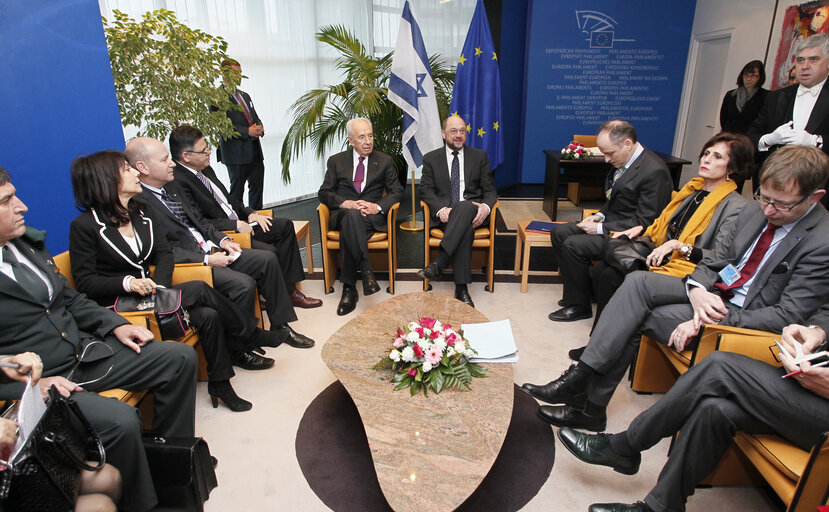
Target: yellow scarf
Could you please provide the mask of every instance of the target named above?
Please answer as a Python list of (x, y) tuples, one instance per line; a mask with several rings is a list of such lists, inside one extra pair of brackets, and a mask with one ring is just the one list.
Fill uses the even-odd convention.
[[(736, 184), (732, 179), (723, 182), (709, 193), (688, 221), (677, 239), (680, 243), (694, 245), (695, 240), (707, 227), (718, 205), (727, 195), (736, 190)], [(686, 198), (702, 189), (705, 179), (698, 177), (692, 179), (679, 191), (654, 222), (648, 227), (643, 236), (649, 236), (657, 247), (665, 242), (668, 228), (671, 218)], [(683, 257), (678, 251), (674, 251), (669, 262), (659, 267), (651, 267), (651, 271), (680, 277), (684, 277), (692, 272), (696, 265)]]

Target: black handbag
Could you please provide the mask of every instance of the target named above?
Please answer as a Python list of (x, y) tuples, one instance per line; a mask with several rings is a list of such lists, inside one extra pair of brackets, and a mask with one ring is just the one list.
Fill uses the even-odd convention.
[[(654, 245), (649, 237), (643, 237), (631, 240), (628, 236), (624, 235), (617, 238), (610, 237), (606, 239), (607, 243), (604, 257), (604, 261), (613, 268), (625, 274), (638, 270), (648, 270), (648, 265), (646, 261), (647, 256), (654, 250)], [(668, 261), (664, 259), (663, 263)]]
[(0, 472), (0, 510), (10, 510), (49, 512), (66, 512), (73, 509), (80, 489), (81, 470), (98, 471), (105, 463), (105, 451), (99, 436), (83, 414), (75, 401), (64, 397), (53, 386), (49, 391), (50, 400), (46, 410), (19, 453), (4, 471)]
[(114, 310), (119, 313), (149, 311), (154, 311), (162, 338), (166, 340), (176, 340), (182, 338), (190, 328), (190, 322), (188, 312), (181, 306), (181, 290), (157, 287), (154, 294), (143, 296), (132, 294), (120, 296), (115, 300)]
[(207, 443), (200, 437), (183, 438), (159, 436), (146, 431), (143, 435), (144, 446), (159, 504), (165, 507), (173, 507), (199, 511), (203, 510), (203, 504), (209, 497), (210, 492), (218, 486), (213, 461)]

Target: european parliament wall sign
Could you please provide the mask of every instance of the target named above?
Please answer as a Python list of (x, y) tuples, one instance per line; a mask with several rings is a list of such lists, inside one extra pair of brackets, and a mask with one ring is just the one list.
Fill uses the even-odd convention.
[(601, 123), (609, 119), (624, 119), (634, 124), (641, 140), (648, 148), (669, 153), (672, 145), (693, 20), (695, 0), (659, 1), (652, 0), (598, 1), (593, 2), (532, 0), (528, 34), (522, 177), (523, 183), (542, 183), (544, 179), (544, 149), (562, 148), (570, 142), (573, 134), (595, 134)]

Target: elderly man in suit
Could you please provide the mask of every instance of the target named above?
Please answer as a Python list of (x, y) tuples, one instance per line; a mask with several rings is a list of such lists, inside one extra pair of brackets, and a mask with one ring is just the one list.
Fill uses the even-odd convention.
[(233, 201), (242, 203), (245, 183), (249, 183), (248, 203), (253, 210), (262, 209), (264, 178), (264, 160), (260, 138), (264, 136), (264, 129), (249, 94), (239, 89), (242, 77), (241, 65), (235, 59), (228, 59), (222, 62), (221, 67), (225, 75), (225, 88), (236, 90), (229, 99), (241, 108), (237, 110), (227, 110), (226, 114), (233, 124), (239, 137), (221, 140), (218, 156), (219, 161), (226, 165), (230, 179), (230, 196)]
[[(711, 474), (732, 442), (736, 431), (757, 434), (777, 434), (805, 450), (809, 450), (829, 428), (829, 367), (812, 367), (807, 361), (799, 367), (781, 353), (784, 370), (735, 353), (715, 352), (684, 374), (661, 400), (635, 418), (626, 431), (611, 435), (604, 434), (588, 435), (566, 428), (560, 429), (558, 435), (564, 446), (580, 460), (592, 464), (608, 466), (624, 474), (635, 474), (638, 470), (642, 452), (680, 431), (656, 484), (643, 501), (634, 504), (610, 503), (590, 505), (589, 512), (656, 512), (685, 510), (685, 502), (702, 479)], [(795, 353), (793, 341), (801, 342), (804, 354), (827, 350), (826, 333), (829, 328), (829, 307), (824, 306), (808, 320), (809, 326), (794, 324), (785, 327), (781, 339), (791, 353)], [(797, 377), (781, 379), (784, 373), (803, 370)]]
[(445, 146), (424, 155), (420, 189), (422, 198), (428, 205), (438, 226), (445, 231), (437, 258), (417, 273), (424, 279), (435, 279), (451, 260), (454, 266), (455, 298), (475, 307), (466, 285), (471, 281), (471, 255), (475, 229), (489, 222), (489, 215), (497, 199), (497, 193), (486, 152), (465, 145), (467, 132), (466, 123), (460, 116), (455, 115), (444, 119), (442, 130)]
[(369, 295), (380, 291), (368, 258), (368, 240), (375, 231), (386, 231), (386, 216), (389, 209), (400, 200), (403, 190), (396, 173), (391, 157), (373, 149), (374, 138), (371, 122), (364, 118), (356, 118), (348, 121), (346, 128), (348, 140), (352, 148), (328, 158), (326, 174), (318, 193), (320, 201), (331, 210), (329, 223), (331, 229), (340, 231), (341, 277), (343, 292), (337, 311), (337, 315), (346, 315), (355, 309), (358, 297), (355, 286), (357, 269), (361, 272), (364, 294)]
[(284, 343), (297, 348), (309, 348), (314, 345), (314, 341), (292, 329), (287, 323), (297, 319), (289, 298), (278, 260), (272, 252), (253, 249), (244, 249), (210, 225), (173, 180), (175, 164), (162, 143), (153, 138), (137, 137), (128, 142), (125, 152), (131, 166), (138, 171), (143, 191), (135, 197), (150, 209), (173, 249), (175, 263), (193, 263), (202, 262), (212, 267), (215, 288), (232, 300), (242, 311), (253, 312), (257, 298), (256, 289), (265, 297), (270, 329), (279, 333)]
[(523, 389), (540, 400), (557, 405), (540, 407), (538, 414), (541, 418), (555, 425), (601, 431), (606, 425), (606, 406), (637, 351), (642, 333), (681, 351), (694, 340), (702, 324), (711, 323), (779, 332), (786, 324), (803, 322), (823, 304), (829, 294), (829, 215), (819, 202), (826, 192), (824, 188), (829, 174), (829, 157), (814, 147), (790, 146), (773, 153), (764, 165), (757, 200), (744, 208), (736, 220), (735, 235), (713, 249), (686, 279), (643, 271), (629, 274), (602, 314), (580, 359), (559, 378), (545, 385), (524, 384)]
[(322, 305), (322, 300), (305, 296), (295, 285), (305, 277), (292, 220), (261, 215), (254, 209), (247, 207), (241, 202), (232, 199), (210, 165), (210, 148), (199, 128), (183, 124), (172, 131), (169, 138), (170, 151), (176, 164), (174, 172), (175, 180), (191, 202), (197, 206), (204, 217), (218, 230), (252, 233), (252, 248), (274, 252), (279, 260), (291, 302), (295, 307), (314, 308)]
[[(153, 334), (145, 327), (132, 325), (119, 315), (97, 304), (71, 288), (57, 268), (44, 244), (45, 233), (25, 226), (24, 214), (29, 210), (17, 196), (8, 173), (0, 167), (0, 327), (0, 353), (13, 354), (31, 351), (43, 358), (43, 377), (39, 382), (43, 397), (52, 385), (63, 395), (73, 398), (102, 438), (108, 461), (120, 470), (123, 478), (123, 494), (119, 509), (131, 511), (150, 510), (157, 501), (141, 438), (141, 423), (136, 410), (123, 402), (99, 396), (96, 392), (113, 388), (136, 390), (149, 389), (155, 396), (153, 426), (165, 436), (193, 436), (197, 363), (195, 351), (189, 346), (173, 342), (153, 341)], [(0, 384), (0, 400), (20, 399), (23, 389), (22, 383)]]
[(598, 133), (597, 144), (607, 162), (614, 168), (608, 175), (605, 185), (607, 201), (600, 211), (578, 223), (574, 222), (558, 226), (551, 234), (553, 252), (559, 266), (563, 282), (563, 297), (559, 304), (561, 308), (549, 314), (549, 319), (553, 321), (573, 321), (592, 317), (590, 294), (592, 288), (589, 271), (590, 262), (603, 258), (606, 246), (604, 235), (610, 231), (622, 231), (635, 226), (649, 226), (669, 202), (672, 188), (671, 176), (662, 158), (642, 146), (637, 140), (635, 128), (625, 121), (613, 120), (602, 124)]
[[(824, 145), (824, 138), (829, 136), (829, 90), (826, 86), (826, 80), (829, 75), (829, 33), (812, 35), (798, 43), (796, 50), (795, 73), (798, 83), (769, 93), (761, 111), (749, 128), (747, 134), (753, 141), (760, 155), (764, 157), (781, 147), (788, 145), (801, 145), (817, 147), (825, 152), (829, 152), (829, 145)], [(760, 181), (756, 172), (753, 181), (756, 190)]]

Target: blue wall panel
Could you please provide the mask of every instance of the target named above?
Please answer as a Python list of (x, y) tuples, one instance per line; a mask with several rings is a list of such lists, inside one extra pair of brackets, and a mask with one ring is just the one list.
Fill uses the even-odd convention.
[(70, 163), (74, 157), (105, 149), (123, 150), (124, 140), (98, 4), (96, 0), (3, 0), (0, 4), (0, 91), (4, 100), (4, 112), (0, 127), (0, 164), (11, 173), (20, 198), (28, 205), (27, 224), (48, 231), (47, 245), (54, 254), (68, 248), (68, 225), (78, 213), (73, 204), (69, 174)]

